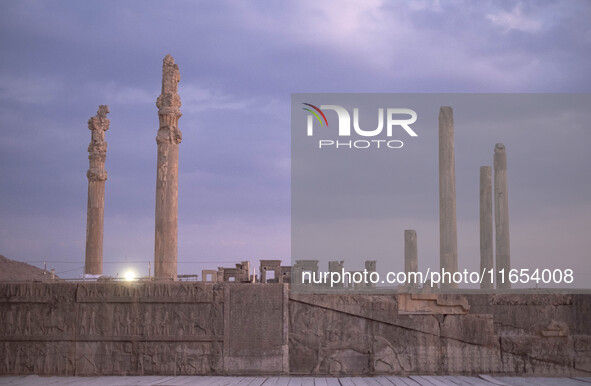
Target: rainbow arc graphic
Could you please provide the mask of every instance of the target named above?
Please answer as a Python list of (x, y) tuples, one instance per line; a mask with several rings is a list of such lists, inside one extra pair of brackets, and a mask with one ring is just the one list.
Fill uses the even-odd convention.
[[(311, 113), (317, 118), (321, 125), (322, 127), (325, 122), (328, 127), (328, 123), (326, 117), (322, 111), (317, 107), (311, 104), (307, 103), (303, 103), (303, 104), (312, 108), (313, 109), (305, 108), (304, 106), (303, 110), (305, 110)], [(323, 122), (318, 114), (318, 113), (321, 115), (324, 120), (324, 123)]]

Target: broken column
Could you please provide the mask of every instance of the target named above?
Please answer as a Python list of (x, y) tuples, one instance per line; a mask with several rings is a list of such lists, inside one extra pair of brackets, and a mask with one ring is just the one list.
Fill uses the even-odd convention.
[(367, 274), (368, 280), (364, 282), (364, 286), (367, 288), (374, 288), (376, 284), (371, 281), (371, 274), (375, 272), (377, 272), (376, 266), (377, 262), (376, 260), (369, 260), (365, 261), (365, 271), (367, 271)]
[(181, 102), (178, 93), (178, 83), (180, 79), (179, 69), (172, 56), (166, 55), (163, 61), (162, 78), (162, 91), (156, 102), (159, 116), (159, 128), (156, 140), (158, 149), (155, 220), (155, 236), (154, 275), (156, 279), (168, 279), (177, 280), (177, 242), (178, 234), (177, 230), (178, 210), (178, 146), (182, 139), (182, 134), (178, 127), (178, 120), (182, 114), (180, 110)]
[(491, 280), (491, 276), (487, 273), (494, 268), (493, 251), (493, 228), (492, 205), (492, 171), (490, 166), (481, 166), (480, 169), (480, 271), (487, 272), (483, 278), (480, 287), (483, 289), (490, 289), (494, 288), (494, 284)]
[[(507, 164), (505, 146), (501, 143), (495, 144), (494, 159), (494, 189), (495, 211), (495, 234), (496, 248), (495, 258), (497, 277), (496, 276), (497, 288), (511, 288), (510, 282), (507, 279), (510, 268), (510, 249), (509, 226), (508, 201), (507, 168)], [(501, 282), (501, 276), (498, 272), (504, 269), (504, 283)]]
[(418, 260), (417, 239), (417, 235), (415, 230), (404, 230), (404, 245), (405, 267), (405, 272), (408, 277), (408, 273), (418, 271)]
[(87, 222), (85, 261), (85, 268), (84, 273), (94, 275), (102, 275), (103, 271), (103, 235), (104, 213), (105, 191), (105, 182), (107, 178), (107, 173), (104, 167), (106, 157), (107, 143), (105, 140), (105, 133), (109, 128), (109, 120), (107, 116), (109, 109), (107, 105), (100, 105), (96, 115), (88, 120), (88, 127), (91, 131), (91, 140), (88, 147), (89, 157), (89, 170), (87, 171), (88, 185)]
[[(441, 106), (439, 116), (439, 176), (440, 218), (440, 269), (453, 273), (457, 271), (457, 236), (456, 213), (455, 170), (454, 139), (454, 130), (453, 111), (451, 107), (447, 106)], [(444, 283), (441, 288), (449, 287), (447, 288), (458, 287), (453, 283)]]

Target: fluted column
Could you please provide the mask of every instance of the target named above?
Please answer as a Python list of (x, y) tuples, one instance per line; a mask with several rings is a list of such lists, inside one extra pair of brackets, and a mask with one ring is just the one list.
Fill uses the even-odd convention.
[(109, 128), (109, 119), (105, 116), (109, 113), (109, 109), (107, 105), (100, 105), (96, 115), (88, 120), (88, 127), (91, 131), (91, 141), (88, 148), (89, 156), (89, 170), (87, 171), (88, 185), (87, 222), (85, 261), (85, 274), (102, 275), (103, 271), (103, 236), (104, 214), (105, 190), (105, 182), (107, 178), (107, 173), (104, 166), (106, 158), (107, 143), (105, 140), (105, 133)]
[(481, 289), (490, 289), (494, 288), (494, 284), (492, 283), (490, 274), (488, 274), (489, 270), (494, 268), (493, 251), (493, 230), (492, 201), (492, 171), (490, 166), (481, 166), (480, 171), (480, 259), (480, 271), (487, 271), (481, 283)]
[(169, 279), (176, 280), (177, 276), (178, 202), (178, 146), (182, 139), (182, 134), (178, 127), (178, 121), (181, 115), (180, 108), (181, 104), (178, 92), (178, 83), (180, 79), (179, 69), (172, 56), (167, 55), (163, 61), (162, 91), (156, 102), (159, 116), (159, 129), (156, 139), (158, 149), (156, 195), (154, 275), (156, 279)]
[[(451, 107), (447, 106), (441, 106), (439, 116), (439, 175), (440, 215), (440, 268), (452, 273), (457, 271), (457, 235), (456, 212), (455, 166), (454, 141), (454, 130), (453, 111)], [(442, 288), (458, 287), (456, 284), (447, 284), (442, 284)]]
[[(508, 209), (507, 163), (505, 147), (502, 143), (496, 143), (494, 153), (494, 189), (495, 211), (495, 239), (496, 243), (495, 254), (497, 277), (497, 288), (511, 288), (511, 284), (507, 278), (511, 267), (510, 260), (509, 216)], [(504, 283), (501, 282), (498, 272), (504, 269)]]

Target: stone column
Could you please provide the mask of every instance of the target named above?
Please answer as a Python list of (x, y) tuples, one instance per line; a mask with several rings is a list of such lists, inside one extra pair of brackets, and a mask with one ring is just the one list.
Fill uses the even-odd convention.
[(376, 284), (371, 282), (370, 277), (371, 273), (376, 272), (377, 272), (377, 267), (376, 269), (377, 261), (375, 260), (368, 260), (366, 261), (365, 262), (365, 270), (367, 271), (368, 279), (363, 285), (367, 288), (374, 288)]
[[(497, 288), (511, 288), (510, 282), (507, 279), (510, 268), (510, 249), (509, 226), (508, 201), (507, 168), (507, 164), (505, 146), (501, 143), (495, 144), (494, 159), (494, 184), (495, 216), (495, 237), (496, 245), (495, 254), (497, 277)], [(498, 272), (504, 269), (505, 283), (501, 283)]]
[[(439, 205), (440, 209), (440, 268), (452, 273), (457, 271), (457, 235), (456, 212), (455, 169), (454, 138), (454, 130), (453, 111), (451, 107), (447, 106), (441, 106), (439, 116), (439, 193), (440, 201)], [(442, 288), (449, 288), (458, 287), (454, 283), (442, 285)]]
[[(415, 230), (404, 230), (404, 246), (405, 268), (405, 272), (408, 278), (408, 274), (411, 272), (418, 272), (418, 260), (417, 239), (417, 235)], [(406, 287), (418, 287), (418, 283), (408, 283)]]
[(159, 279), (168, 279), (177, 280), (177, 241), (178, 235), (177, 231), (178, 207), (178, 146), (182, 139), (182, 134), (178, 127), (178, 120), (182, 114), (179, 109), (181, 105), (180, 98), (177, 92), (180, 79), (179, 69), (172, 56), (167, 55), (163, 61), (162, 91), (156, 102), (159, 116), (159, 129), (156, 139), (158, 149), (156, 194), (155, 229), (154, 278)]
[(88, 147), (89, 157), (89, 170), (87, 171), (88, 185), (87, 222), (86, 244), (85, 257), (85, 268), (84, 273), (94, 275), (102, 275), (103, 271), (103, 235), (104, 213), (105, 189), (105, 182), (107, 178), (107, 173), (104, 167), (106, 157), (107, 143), (105, 140), (105, 133), (109, 128), (109, 120), (107, 116), (109, 109), (107, 105), (100, 105), (96, 115), (88, 120), (88, 127), (91, 131), (91, 140)]
[(486, 270), (486, 274), (481, 283), (481, 289), (492, 289), (494, 286), (489, 273), (489, 269), (494, 269), (493, 250), (493, 236), (492, 197), (492, 171), (490, 166), (481, 166), (480, 169), (480, 259), (480, 271)]
[(404, 230), (404, 245), (405, 267), (405, 271), (408, 275), (409, 272), (418, 272), (418, 262), (417, 239), (417, 235), (415, 230)]

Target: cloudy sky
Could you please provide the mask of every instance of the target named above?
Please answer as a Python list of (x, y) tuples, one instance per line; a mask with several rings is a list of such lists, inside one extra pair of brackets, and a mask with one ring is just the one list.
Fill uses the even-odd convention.
[[(306, 0), (284, 2), (202, 1), (25, 1), (0, 3), (0, 255), (42, 266), (44, 260), (62, 276), (78, 276), (83, 270), (86, 225), (88, 120), (101, 104), (109, 104), (111, 125), (106, 137), (108, 144), (104, 247), (105, 274), (115, 274), (133, 266), (141, 274), (147, 274), (147, 262), (153, 259), (157, 113), (155, 102), (160, 90), (162, 57), (173, 54), (182, 74), (179, 89), (182, 102), (179, 190), (179, 273), (192, 273), (206, 267), (229, 266), (241, 260), (290, 259), (290, 94), (312, 92), (441, 93), (591, 92), (591, 3), (585, 0), (543, 1), (330, 1)], [(571, 140), (579, 146), (546, 153), (557, 163), (542, 162), (550, 176), (577, 165), (578, 185), (563, 185), (569, 200), (548, 199), (542, 223), (555, 219), (548, 233), (561, 229), (559, 241), (576, 243), (567, 253), (588, 253), (589, 241), (580, 231), (562, 232), (575, 221), (577, 228), (591, 224), (590, 157), (583, 144), (591, 142), (588, 128)], [(531, 224), (539, 224), (540, 208), (522, 214), (523, 237), (518, 238), (519, 226), (512, 228), (513, 240), (538, 241)], [(478, 214), (458, 209), (459, 234), (468, 235)], [(425, 219), (425, 228), (439, 220), (431, 205), (417, 206), (416, 218)], [(458, 196), (473, 190), (473, 182), (458, 176)], [(523, 191), (532, 192), (540, 180), (524, 179)], [(470, 146), (465, 146), (465, 153), (456, 157), (470, 159)], [(546, 247), (561, 250), (552, 239)]]

